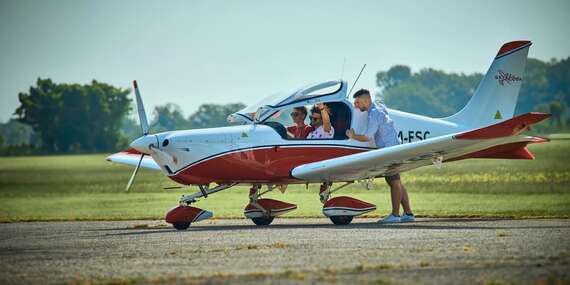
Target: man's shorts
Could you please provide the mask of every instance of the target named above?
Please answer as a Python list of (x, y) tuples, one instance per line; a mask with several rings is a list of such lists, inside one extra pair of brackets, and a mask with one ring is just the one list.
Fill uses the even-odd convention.
[(393, 174), (395, 175), (387, 176), (386, 175), (385, 179), (387, 183), (392, 183), (390, 182), (394, 181), (400, 180), (400, 175), (398, 174)]

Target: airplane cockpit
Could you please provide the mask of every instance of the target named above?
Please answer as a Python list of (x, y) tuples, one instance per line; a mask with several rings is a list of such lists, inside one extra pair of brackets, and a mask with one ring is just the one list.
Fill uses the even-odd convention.
[(328, 139), (339, 140), (343, 140), (348, 139), (345, 133), (351, 126), (352, 120), (352, 104), (346, 99), (347, 91), (347, 83), (343, 81), (329, 81), (321, 83), (312, 84), (299, 89), (288, 92), (282, 92), (267, 97), (256, 103), (228, 116), (228, 121), (233, 123), (242, 121), (247, 124), (261, 124), (266, 125), (274, 129), (283, 139), (290, 140), (302, 140), (307, 138), (295, 138), (287, 131), (287, 127), (295, 125), (290, 115), (294, 109), (300, 107), (305, 107), (308, 112), (305, 118), (305, 124), (310, 125), (310, 111), (313, 106), (320, 103), (324, 104), (330, 112), (330, 122), (335, 131), (333, 137)]

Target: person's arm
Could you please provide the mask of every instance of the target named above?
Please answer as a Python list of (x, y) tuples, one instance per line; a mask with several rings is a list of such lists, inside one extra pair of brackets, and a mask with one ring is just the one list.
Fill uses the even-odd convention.
[(347, 130), (346, 135), (350, 138), (359, 141), (364, 142), (371, 141), (374, 135), (378, 130), (380, 126), (380, 121), (376, 116), (372, 116), (368, 118), (367, 127), (365, 133), (360, 135), (356, 134), (355, 133), (353, 129)]
[(370, 141), (370, 139), (368, 136), (364, 135), (359, 135), (355, 134), (353, 129), (351, 129), (346, 131), (346, 135), (350, 138), (358, 141), (365, 142)]
[(321, 115), (323, 122), (323, 127), (325, 132), (330, 133), (332, 128), (331, 121), (330, 123), (330, 118), (329, 114), (328, 109), (324, 104), (321, 103), (317, 105), (318, 107), (321, 111)]

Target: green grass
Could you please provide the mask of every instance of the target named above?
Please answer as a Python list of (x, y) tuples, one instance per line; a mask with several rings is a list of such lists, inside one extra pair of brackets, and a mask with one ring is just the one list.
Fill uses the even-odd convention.
[[(104, 161), (105, 155), (69, 155), (67, 156), (9, 157), (0, 158), (0, 221), (73, 220), (160, 219), (169, 208), (176, 206), (180, 195), (198, 191), (194, 187), (172, 190), (162, 188), (177, 185), (159, 172), (141, 170), (131, 193), (125, 193), (124, 189), (133, 168)], [(442, 169), (426, 167), (402, 174), (402, 180), (409, 191), (414, 211), (418, 216), (482, 216), (505, 217), (570, 217), (570, 140), (556, 140), (548, 143), (529, 146), (537, 158), (533, 161), (505, 160), (468, 160), (444, 164)], [(243, 217), (243, 208), (247, 202), (247, 187), (236, 187), (213, 195), (199, 201), (195, 206), (213, 211), (217, 218), (232, 218)], [(318, 185), (314, 184), (307, 191), (304, 185), (289, 186), (285, 194), (275, 191), (266, 196), (298, 204), (299, 209), (285, 216), (322, 217), (320, 203), (318, 199)], [(382, 179), (377, 179), (373, 190), (367, 190), (357, 184), (341, 190), (337, 195), (348, 195), (377, 204), (378, 209), (371, 216), (382, 216), (389, 212), (389, 190)]]

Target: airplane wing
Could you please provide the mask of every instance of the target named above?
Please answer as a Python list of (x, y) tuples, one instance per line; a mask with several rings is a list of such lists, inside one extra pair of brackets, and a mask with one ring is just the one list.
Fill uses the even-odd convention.
[[(141, 153), (133, 149), (129, 149), (129, 150), (113, 154), (107, 157), (106, 160), (112, 162), (129, 165), (136, 166), (140, 159)], [(155, 162), (151, 156), (145, 155), (141, 163), (141, 167), (154, 170), (161, 170), (157, 163)]]
[(421, 141), (384, 148), (312, 163), (305, 164), (294, 168), (291, 172), (292, 177), (309, 182), (355, 181), (372, 177), (387, 176), (432, 164), (469, 158), (507, 158), (530, 159), (534, 158), (525, 146), (530, 143), (537, 143), (546, 141), (545, 139), (518, 135), (523, 131), (528, 129), (530, 125), (548, 118), (550, 114), (536, 113), (527, 113), (502, 122), (486, 127), (465, 132), (447, 135)]

